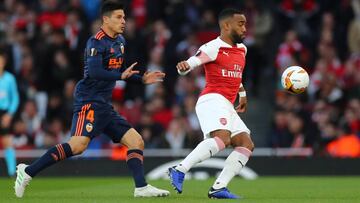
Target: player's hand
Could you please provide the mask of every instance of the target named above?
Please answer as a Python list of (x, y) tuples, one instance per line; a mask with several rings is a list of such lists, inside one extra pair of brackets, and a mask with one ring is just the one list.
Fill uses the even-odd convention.
[(138, 74), (139, 72), (140, 71), (135, 71), (133, 70), (134, 66), (138, 63), (136, 62), (134, 63), (123, 72), (121, 76), (121, 79), (124, 80), (130, 77), (135, 74)]
[(1, 127), (5, 128), (9, 128), (11, 123), (12, 117), (10, 114), (4, 114), (2, 117), (1, 123)]
[(236, 112), (240, 113), (244, 113), (246, 111), (247, 105), (247, 98), (246, 96), (244, 97), (239, 97), (239, 105), (235, 107)]
[(189, 70), (190, 69), (190, 65), (185, 61), (181, 61), (177, 64), (176, 68), (181, 72), (184, 72)]
[(165, 78), (165, 73), (164, 73), (160, 71), (156, 71), (152, 72), (145, 72), (142, 78), (143, 79), (143, 83), (146, 84), (150, 84), (158, 82), (163, 82), (164, 76)]

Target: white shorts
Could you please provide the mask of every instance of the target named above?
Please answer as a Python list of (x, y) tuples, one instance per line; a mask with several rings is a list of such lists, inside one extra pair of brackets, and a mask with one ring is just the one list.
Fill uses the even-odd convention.
[(245, 132), (250, 135), (250, 131), (239, 116), (235, 110), (233, 104), (224, 97), (222, 95), (214, 93), (210, 93), (210, 94), (201, 95), (196, 104), (195, 110), (199, 120), (202, 131), (204, 134), (204, 139), (210, 138), (210, 132), (221, 129), (229, 130), (231, 133), (231, 137), (232, 137), (240, 133)]

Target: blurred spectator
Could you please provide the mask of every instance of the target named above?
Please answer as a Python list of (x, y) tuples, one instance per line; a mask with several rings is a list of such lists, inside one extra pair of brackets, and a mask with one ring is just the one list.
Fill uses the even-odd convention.
[(74, 78), (75, 77), (74, 72), (74, 68), (71, 64), (66, 52), (60, 49), (55, 51), (53, 60), (53, 64), (51, 69), (51, 73), (50, 77), (52, 78), (52, 82), (47, 85), (51, 86), (50, 88), (52, 91), (59, 92), (64, 89), (64, 85), (66, 80), (70, 78)]
[(38, 113), (35, 101), (31, 100), (29, 100), (24, 104), (24, 108), (21, 114), (21, 120), (24, 121), (24, 122), (26, 126), (26, 132), (34, 141), (42, 132), (42, 121)]
[(304, 122), (302, 118), (297, 115), (293, 113), (289, 113), (287, 116), (287, 120), (289, 121), (288, 125), (289, 131), (292, 137), (292, 142), (290, 147), (294, 148), (298, 148), (305, 147), (305, 141), (304, 126)]
[(265, 8), (253, 0), (246, 0), (245, 3), (244, 13), (246, 17), (247, 22), (247, 26), (246, 37), (244, 43), (247, 47), (247, 49), (245, 75), (242, 77), (246, 79), (245, 81), (248, 92), (254, 96), (258, 96), (258, 89), (259, 81), (261, 74), (267, 63), (266, 49), (269, 46), (267, 42), (269, 41), (268, 36), (273, 28), (273, 19), (271, 13)]
[(11, 32), (16, 32), (16, 30), (20, 31), (20, 30), (25, 32), (28, 39), (32, 39), (34, 37), (36, 24), (35, 19), (35, 15), (32, 11), (28, 10), (28, 9), (24, 3), (18, 0), (15, 4), (15, 12), (12, 16), (10, 20), (11, 25), (14, 30)]
[(346, 158), (355, 158), (360, 157), (360, 141), (359, 137), (354, 134), (345, 132), (345, 133), (335, 140), (329, 143), (326, 148), (329, 155), (333, 157)]
[(318, 91), (316, 94), (317, 99), (322, 99), (330, 103), (335, 104), (342, 104), (340, 103), (343, 98), (343, 92), (339, 86), (337, 85), (336, 76), (333, 74), (326, 74), (320, 84), (320, 87)]
[(0, 7), (0, 45), (4, 45), (6, 43), (7, 39), (7, 28), (9, 28), (8, 16), (6, 11), (1, 5)]
[(313, 0), (299, 0), (295, 1), (291, 0), (282, 0), (279, 5), (279, 9), (282, 15), (283, 21), (281, 24), (291, 28), (295, 30), (299, 35), (301, 39), (309, 41), (311, 40), (313, 27), (310, 27), (309, 21), (319, 10), (317, 2)]
[(163, 147), (163, 143), (162, 138), (163, 140), (164, 129), (161, 124), (153, 120), (150, 113), (148, 112), (143, 112), (141, 115), (140, 121), (135, 127), (137, 131), (141, 134), (144, 140), (145, 144), (145, 148), (152, 148)]
[(164, 129), (167, 129), (173, 117), (172, 112), (166, 105), (164, 100), (160, 97), (153, 97), (146, 109), (147, 110), (152, 113), (152, 119), (157, 122), (158, 122), (162, 125)]
[(276, 58), (276, 63), (278, 68), (279, 73), (281, 73), (288, 67), (292, 65), (300, 65), (306, 63), (305, 58), (306, 52), (305, 48), (302, 43), (298, 40), (297, 34), (294, 30), (290, 30), (286, 32), (286, 33), (284, 42), (280, 44), (278, 52)]
[[(159, 48), (154, 48), (150, 53), (150, 57), (149, 62), (147, 66), (147, 70), (150, 71), (160, 71), (164, 72), (164, 68), (162, 64), (163, 58), (162, 59), (163, 53), (163, 49)], [(150, 99), (153, 95), (158, 85), (159, 86), (163, 84), (158, 84), (147, 85), (145, 91), (145, 97), (146, 99)]]
[(41, 9), (41, 13), (37, 16), (37, 21), (40, 26), (45, 23), (50, 23), (51, 26), (55, 29), (60, 29), (64, 27), (67, 18), (66, 13), (59, 9), (59, 1), (57, 0), (48, 0), (44, 1), (40, 1)]
[(68, 79), (65, 83), (63, 91), (64, 99), (63, 106), (64, 114), (65, 126), (71, 127), (70, 126), (72, 118), (73, 108), (73, 94), (75, 89), (76, 81), (72, 79)]
[(64, 100), (61, 94), (62, 93), (55, 92), (50, 94), (48, 104), (46, 111), (46, 119), (47, 121), (52, 120), (58, 117), (64, 118), (65, 115), (63, 101), (64, 103)]
[(33, 140), (29, 137), (27, 133), (26, 124), (21, 119), (14, 121), (13, 132), (14, 135), (13, 140), (13, 146), (17, 149), (23, 149), (29, 147), (32, 143), (33, 145)]
[(174, 154), (178, 153), (181, 149), (186, 148), (186, 144), (187, 140), (186, 132), (184, 129), (184, 120), (180, 118), (176, 118), (178, 119), (173, 119), (170, 124), (168, 129), (165, 134), (165, 138), (169, 146), (173, 153)]
[(118, 111), (121, 115), (125, 117), (128, 122), (132, 125), (136, 125), (139, 121), (141, 117), (142, 112), (142, 108), (141, 108), (143, 104), (141, 99), (137, 99), (133, 101), (132, 100), (128, 100), (122, 103), (118, 102)]
[(356, 0), (353, 0), (352, 2), (352, 6), (355, 14), (355, 18), (351, 21), (351, 23), (348, 28), (348, 45), (350, 52), (356, 54), (360, 54), (360, 1)]
[(147, 18), (146, 2), (148, 1), (144, 0), (133, 0), (131, 3), (131, 7), (132, 15), (134, 18), (136, 25), (137, 29), (138, 28), (144, 27), (147, 19), (146, 16)]
[(187, 59), (195, 54), (198, 49), (200, 45), (197, 38), (195, 34), (191, 33), (189, 33), (186, 38), (178, 43), (176, 47), (176, 52), (179, 59), (179, 60), (183, 60)]
[(168, 28), (164, 21), (160, 20), (158, 20), (154, 22), (153, 27), (149, 36), (150, 36), (148, 43), (149, 43), (148, 47), (152, 48), (156, 48), (163, 49), (166, 45), (172, 34), (170, 30)]
[(286, 112), (282, 110), (279, 110), (275, 112), (274, 118), (274, 122), (272, 127), (272, 131), (270, 133), (270, 138), (269, 142), (271, 147), (290, 147), (292, 142), (292, 138), (289, 132), (288, 127), (288, 121), (286, 116)]

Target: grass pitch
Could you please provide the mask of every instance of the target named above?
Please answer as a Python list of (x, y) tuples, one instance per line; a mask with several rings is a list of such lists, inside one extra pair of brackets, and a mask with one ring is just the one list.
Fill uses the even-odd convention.
[[(171, 187), (168, 181), (163, 180), (157, 181), (150, 181), (150, 184), (172, 191), (170, 197), (158, 198), (133, 198), (133, 183), (131, 178), (121, 178), (117, 177), (109, 178), (79, 178), (75, 177), (61, 178), (46, 178), (38, 177), (31, 182), (23, 198), (18, 200), (14, 195), (13, 186), (14, 180), (9, 178), (0, 178), (0, 203), (15, 202), (34, 202), (38, 203), (47, 202), (54, 203), (58, 202), (71, 203), (89, 202), (93, 203), (114, 202), (134, 202), (138, 203), (145, 202), (153, 203), (162, 202), (170, 203), (175, 202), (187, 203), (214, 202), (218, 201), (223, 202), (230, 202), (229, 200), (213, 200), (207, 198), (207, 191), (215, 179), (211, 179), (202, 181), (198, 180), (186, 180), (184, 186), (184, 190), (182, 194), (177, 194)], [(230, 191), (242, 196), (241, 202), (274, 202), (278, 203), (282, 202), (286, 203), (322, 202), (360, 202), (360, 177), (262, 177), (253, 181), (249, 181), (238, 178), (234, 179), (229, 186)], [(231, 202), (238, 202), (240, 200), (232, 200)]]

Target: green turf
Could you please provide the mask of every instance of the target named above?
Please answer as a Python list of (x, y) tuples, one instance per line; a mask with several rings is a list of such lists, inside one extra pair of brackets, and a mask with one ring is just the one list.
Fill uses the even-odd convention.
[[(207, 191), (214, 179), (210, 179), (205, 181), (187, 180), (184, 185), (184, 192), (180, 195), (175, 193), (171, 188), (168, 182), (164, 180), (158, 181), (150, 181), (151, 184), (162, 188), (171, 190), (171, 196), (164, 198), (144, 198), (136, 199), (132, 197), (133, 191), (132, 186), (133, 184), (130, 178), (73, 178), (37, 178), (32, 181), (26, 192), (25, 196), (21, 199), (15, 198), (13, 190), (13, 179), (5, 178), (0, 179), (0, 203), (13, 202), (37, 202), (35, 203), (48, 202), (52, 203), (59, 202), (71, 203), (94, 202), (147, 202), (151, 203), (162, 202), (178, 202), (185, 203), (214, 202), (218, 201), (225, 202), (229, 202), (229, 200), (211, 200), (207, 198)], [(282, 202), (293, 203), (297, 202), (301, 203), (308, 202), (360, 202), (360, 177), (262, 177), (253, 181), (248, 181), (238, 178), (234, 179), (228, 188), (232, 191), (244, 197), (240, 202)]]

